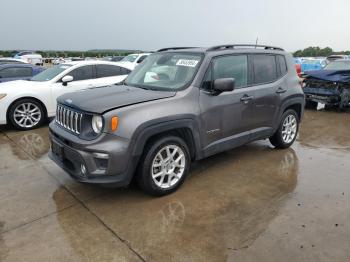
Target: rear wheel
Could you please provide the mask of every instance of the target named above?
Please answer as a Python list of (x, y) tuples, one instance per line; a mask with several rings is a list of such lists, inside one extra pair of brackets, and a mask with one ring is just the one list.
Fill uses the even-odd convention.
[(45, 111), (40, 103), (32, 99), (23, 99), (14, 103), (10, 108), (8, 113), (8, 117), (11, 123), (16, 129), (23, 130), (29, 130), (34, 129), (40, 126), (44, 122), (45, 118)]
[(189, 151), (187, 145), (181, 138), (174, 136), (166, 136), (148, 145), (141, 159), (138, 175), (138, 183), (144, 191), (152, 195), (160, 196), (172, 193), (180, 187), (184, 181), (189, 171), (190, 163)]
[(297, 135), (299, 128), (299, 118), (297, 114), (294, 110), (290, 109), (289, 109), (282, 115), (281, 122), (279, 127), (275, 133), (270, 139), (271, 144), (275, 146), (276, 148), (283, 149), (290, 147), (294, 142), (297, 136)]

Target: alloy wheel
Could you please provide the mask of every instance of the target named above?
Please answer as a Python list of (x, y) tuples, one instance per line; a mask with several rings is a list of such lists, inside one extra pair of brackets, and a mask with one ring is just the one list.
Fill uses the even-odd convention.
[(33, 103), (28, 102), (20, 104), (16, 107), (13, 114), (13, 118), (16, 124), (21, 127), (24, 128), (31, 128), (35, 126), (40, 122), (42, 115), (40, 108), (35, 104)]
[(167, 189), (173, 186), (179, 182), (185, 171), (186, 159), (184, 151), (179, 146), (175, 145), (168, 145), (161, 148), (156, 155), (152, 163), (151, 170), (152, 179), (157, 186), (163, 189)]
[(291, 114), (290, 113), (285, 119), (283, 123), (282, 132), (282, 138), (285, 143), (288, 144), (292, 142), (294, 140), (297, 133), (297, 120), (295, 116)]

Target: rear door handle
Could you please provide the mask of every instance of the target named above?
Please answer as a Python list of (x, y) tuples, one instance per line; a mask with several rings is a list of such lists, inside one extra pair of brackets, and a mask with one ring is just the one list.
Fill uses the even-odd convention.
[(285, 93), (287, 90), (288, 89), (284, 89), (281, 87), (279, 87), (276, 91), (277, 94)]
[(240, 100), (244, 103), (246, 104), (247, 103), (254, 98), (253, 97), (253, 96), (244, 95), (243, 98), (242, 96)]

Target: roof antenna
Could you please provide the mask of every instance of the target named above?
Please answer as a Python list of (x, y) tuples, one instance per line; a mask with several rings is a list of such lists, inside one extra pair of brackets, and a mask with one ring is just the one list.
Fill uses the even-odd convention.
[(258, 37), (256, 39), (255, 48), (256, 50), (258, 43)]

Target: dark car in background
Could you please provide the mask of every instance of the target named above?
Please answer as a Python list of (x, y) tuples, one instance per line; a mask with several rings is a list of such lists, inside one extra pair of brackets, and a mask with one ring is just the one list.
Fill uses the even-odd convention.
[(322, 70), (311, 71), (307, 72), (306, 78), (303, 83), (303, 89), (305, 94), (306, 100), (306, 106), (309, 108), (316, 108), (319, 103), (325, 104), (326, 108), (335, 108), (342, 109), (349, 106), (350, 100), (350, 60), (344, 59), (331, 62)]
[(0, 83), (5, 82), (17, 80), (28, 80), (37, 74), (45, 70), (45, 68), (43, 67), (35, 66), (31, 64), (12, 63), (10, 64), (0, 64)]
[(17, 63), (22, 64), (27, 64), (28, 62), (22, 59), (18, 59), (6, 57), (0, 57), (0, 64), (10, 64), (8, 63), (19, 64)]

